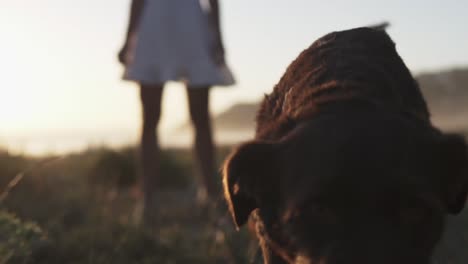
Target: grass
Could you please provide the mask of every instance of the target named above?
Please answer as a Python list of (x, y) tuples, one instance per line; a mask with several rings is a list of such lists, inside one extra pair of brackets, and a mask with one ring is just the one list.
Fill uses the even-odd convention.
[[(196, 181), (191, 151), (184, 149), (167, 149), (162, 152), (161, 180), (159, 188), (157, 228), (145, 228), (135, 223), (135, 208), (138, 208), (136, 187), (137, 179), (137, 162), (135, 148), (128, 147), (120, 149), (98, 148), (59, 157), (52, 156), (39, 158), (16, 155), (0, 150), (0, 264), (28, 264), (32, 263), (47, 264), (94, 264), (207, 263), (249, 263), (258, 248), (247, 230), (236, 232), (224, 207), (200, 207), (194, 202)], [(450, 230), (445, 234), (444, 245), (437, 250), (437, 259), (451, 259), (450, 263), (466, 263), (466, 251), (461, 249), (467, 240), (466, 220), (468, 216), (468, 208), (461, 216), (449, 219)], [(228, 152), (229, 148), (219, 148), (218, 153), (218, 165)]]
[[(148, 263), (246, 263), (255, 247), (250, 248), (251, 235), (246, 231), (236, 232), (222, 203), (217, 207), (200, 207), (195, 202), (195, 193), (196, 179), (190, 151), (183, 149), (173, 149), (162, 151), (162, 178), (159, 188), (158, 217), (155, 228), (145, 228), (135, 223), (135, 208), (138, 208), (138, 196), (136, 191), (137, 171), (135, 149), (130, 147), (120, 149), (98, 148), (58, 157), (33, 158), (21, 155), (13, 155), (5, 151), (0, 152), (0, 264), (15, 263), (83, 263), (96, 264), (113, 263), (117, 264)], [(230, 149), (224, 147), (218, 151), (218, 164)]]

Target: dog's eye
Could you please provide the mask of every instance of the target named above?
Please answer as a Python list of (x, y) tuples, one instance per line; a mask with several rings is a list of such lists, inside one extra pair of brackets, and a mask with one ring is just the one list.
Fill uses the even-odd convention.
[(285, 212), (282, 218), (283, 222), (285, 223), (297, 220), (301, 215), (301, 210), (299, 209), (293, 208), (295, 209), (290, 209)]
[(320, 203), (312, 202), (307, 203), (302, 205), (302, 206), (291, 208), (285, 212), (282, 219), (284, 223), (302, 221), (322, 223), (327, 223), (329, 224), (337, 222), (337, 217), (332, 209)]
[(307, 206), (305, 209), (307, 216), (318, 221), (323, 222), (332, 223), (336, 221), (336, 216), (331, 208), (328, 207), (324, 205), (316, 203)]

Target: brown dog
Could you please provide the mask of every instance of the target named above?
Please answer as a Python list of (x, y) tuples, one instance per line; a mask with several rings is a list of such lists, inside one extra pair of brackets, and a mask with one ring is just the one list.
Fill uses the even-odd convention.
[(271, 94), (265, 98), (258, 114), (255, 140), (239, 147), (225, 163), (223, 180), (226, 199), (237, 227), (241, 227), (252, 216), (263, 252), (265, 263), (376, 264), (427, 264), (442, 233), (446, 214), (457, 214), (464, 206), (468, 189), (468, 168), (467, 145), (461, 136), (443, 133), (431, 125), (427, 106), (415, 81), (397, 53), (393, 42), (384, 31), (371, 28), (359, 28), (330, 34), (319, 39), (292, 63)]

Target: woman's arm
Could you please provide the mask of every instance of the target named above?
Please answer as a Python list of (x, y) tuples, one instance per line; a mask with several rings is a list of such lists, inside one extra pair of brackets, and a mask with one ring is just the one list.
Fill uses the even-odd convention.
[(225, 52), (223, 43), (222, 38), (221, 29), (220, 14), (219, 1), (217, 0), (209, 0), (210, 6), (210, 23), (213, 28), (215, 36), (215, 41), (214, 54), (215, 60), (217, 63), (224, 64), (224, 56)]
[(124, 64), (127, 51), (128, 51), (128, 45), (131, 37), (133, 33), (137, 30), (138, 24), (141, 19), (142, 13), (143, 13), (144, 3), (145, 0), (132, 0), (131, 6), (130, 9), (130, 15), (125, 41), (123, 46), (118, 55), (118, 58), (120, 62)]
[(218, 0), (210, 0), (209, 3), (210, 3), (211, 19), (212, 24), (219, 32), (220, 30), (220, 18), (219, 5)]
[(136, 29), (141, 17), (144, 5), (144, 0), (132, 0), (130, 11), (130, 16), (129, 23), (127, 31), (127, 35), (126, 39), (128, 40), (131, 35)]

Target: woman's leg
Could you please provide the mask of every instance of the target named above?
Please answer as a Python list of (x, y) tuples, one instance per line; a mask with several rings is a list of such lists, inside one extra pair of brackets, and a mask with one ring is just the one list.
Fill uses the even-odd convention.
[(214, 176), (215, 171), (214, 156), (214, 147), (209, 109), (209, 87), (188, 87), (187, 91), (189, 102), (189, 109), (191, 118), (195, 131), (195, 150), (199, 166), (201, 170), (203, 183), (209, 198), (213, 199), (217, 194), (216, 186)]
[(142, 105), (142, 123), (140, 151), (141, 172), (142, 176), (141, 180), (143, 196), (143, 220), (149, 224), (154, 219), (155, 209), (156, 209), (154, 205), (155, 201), (154, 197), (156, 189), (160, 166), (157, 130), (161, 112), (161, 100), (163, 88), (163, 85), (150, 85), (140, 84), (140, 97)]

